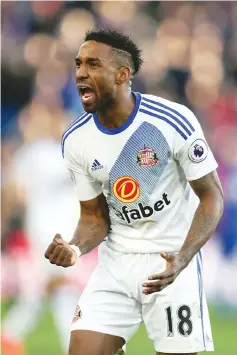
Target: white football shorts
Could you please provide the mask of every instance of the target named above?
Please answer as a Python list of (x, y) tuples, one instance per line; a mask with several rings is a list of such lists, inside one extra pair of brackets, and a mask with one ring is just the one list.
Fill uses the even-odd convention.
[(206, 300), (203, 289), (202, 272), (202, 263), (201, 254), (196, 255), (185, 270), (183, 270), (173, 283), (161, 291), (150, 295), (143, 295), (142, 290), (142, 283), (147, 280), (149, 276), (165, 270), (165, 261), (158, 253), (146, 254), (126, 254), (112, 250), (105, 241), (100, 245), (98, 264), (80, 298), (73, 320), (71, 330), (91, 330), (122, 337), (127, 342), (135, 333), (143, 321), (149, 337), (153, 343), (157, 352), (174, 353), (188, 353), (214, 350)]

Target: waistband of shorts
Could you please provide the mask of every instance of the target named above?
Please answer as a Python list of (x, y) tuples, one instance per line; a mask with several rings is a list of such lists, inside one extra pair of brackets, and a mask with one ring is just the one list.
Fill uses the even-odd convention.
[(158, 254), (161, 252), (171, 252), (178, 253), (181, 247), (182, 246), (177, 246), (167, 247), (167, 245), (161, 245), (165, 243), (160, 243), (155, 241), (143, 240), (135, 240), (137, 239), (132, 240), (130, 239), (126, 245), (121, 245), (120, 243), (116, 243), (115, 241), (110, 238), (107, 238), (102, 244), (106, 245), (108, 248), (113, 250), (113, 251), (125, 254)]

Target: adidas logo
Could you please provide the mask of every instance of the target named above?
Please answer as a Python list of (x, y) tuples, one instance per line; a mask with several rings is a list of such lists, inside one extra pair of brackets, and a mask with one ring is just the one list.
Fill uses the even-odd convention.
[(103, 168), (103, 165), (99, 163), (100, 162), (96, 159), (95, 159), (92, 165), (91, 170), (91, 171), (95, 171)]

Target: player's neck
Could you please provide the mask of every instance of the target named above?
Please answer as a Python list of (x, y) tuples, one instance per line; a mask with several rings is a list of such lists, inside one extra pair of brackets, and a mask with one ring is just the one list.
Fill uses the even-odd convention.
[(112, 128), (117, 128), (124, 124), (124, 122), (128, 119), (134, 108), (135, 104), (135, 99), (131, 92), (131, 90), (129, 93), (127, 92), (124, 94), (119, 95), (119, 96), (115, 102), (110, 108), (105, 111), (98, 111), (97, 114), (98, 118), (100, 122), (104, 127), (114, 129)]

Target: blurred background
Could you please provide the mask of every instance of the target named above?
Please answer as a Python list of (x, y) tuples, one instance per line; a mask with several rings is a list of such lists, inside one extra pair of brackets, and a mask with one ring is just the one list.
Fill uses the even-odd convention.
[[(214, 236), (204, 249), (204, 278), (211, 316), (215, 346), (215, 355), (237, 355), (237, 120), (237, 2), (217, 2), (83, 1), (79, 2), (71, 1), (1, 1), (1, 30), (2, 35), (1, 70), (2, 87), (1, 94), (2, 174), (1, 178), (2, 242), (1, 257), (2, 337), (3, 355), (67, 355), (69, 329), (77, 300), (96, 264), (97, 251), (83, 257), (78, 265), (65, 271), (49, 265), (42, 255), (55, 233), (60, 232), (64, 238), (71, 239), (80, 212), (69, 176), (61, 156), (60, 140), (63, 130), (83, 112), (75, 84), (75, 73), (74, 60), (87, 29), (107, 27), (123, 31), (132, 37), (144, 51), (144, 65), (139, 75), (133, 81), (133, 90), (156, 95), (185, 104), (196, 113), (219, 165), (218, 171), (225, 193), (225, 212)], [(127, 355), (150, 355), (155, 353), (142, 327), (128, 345)]]

